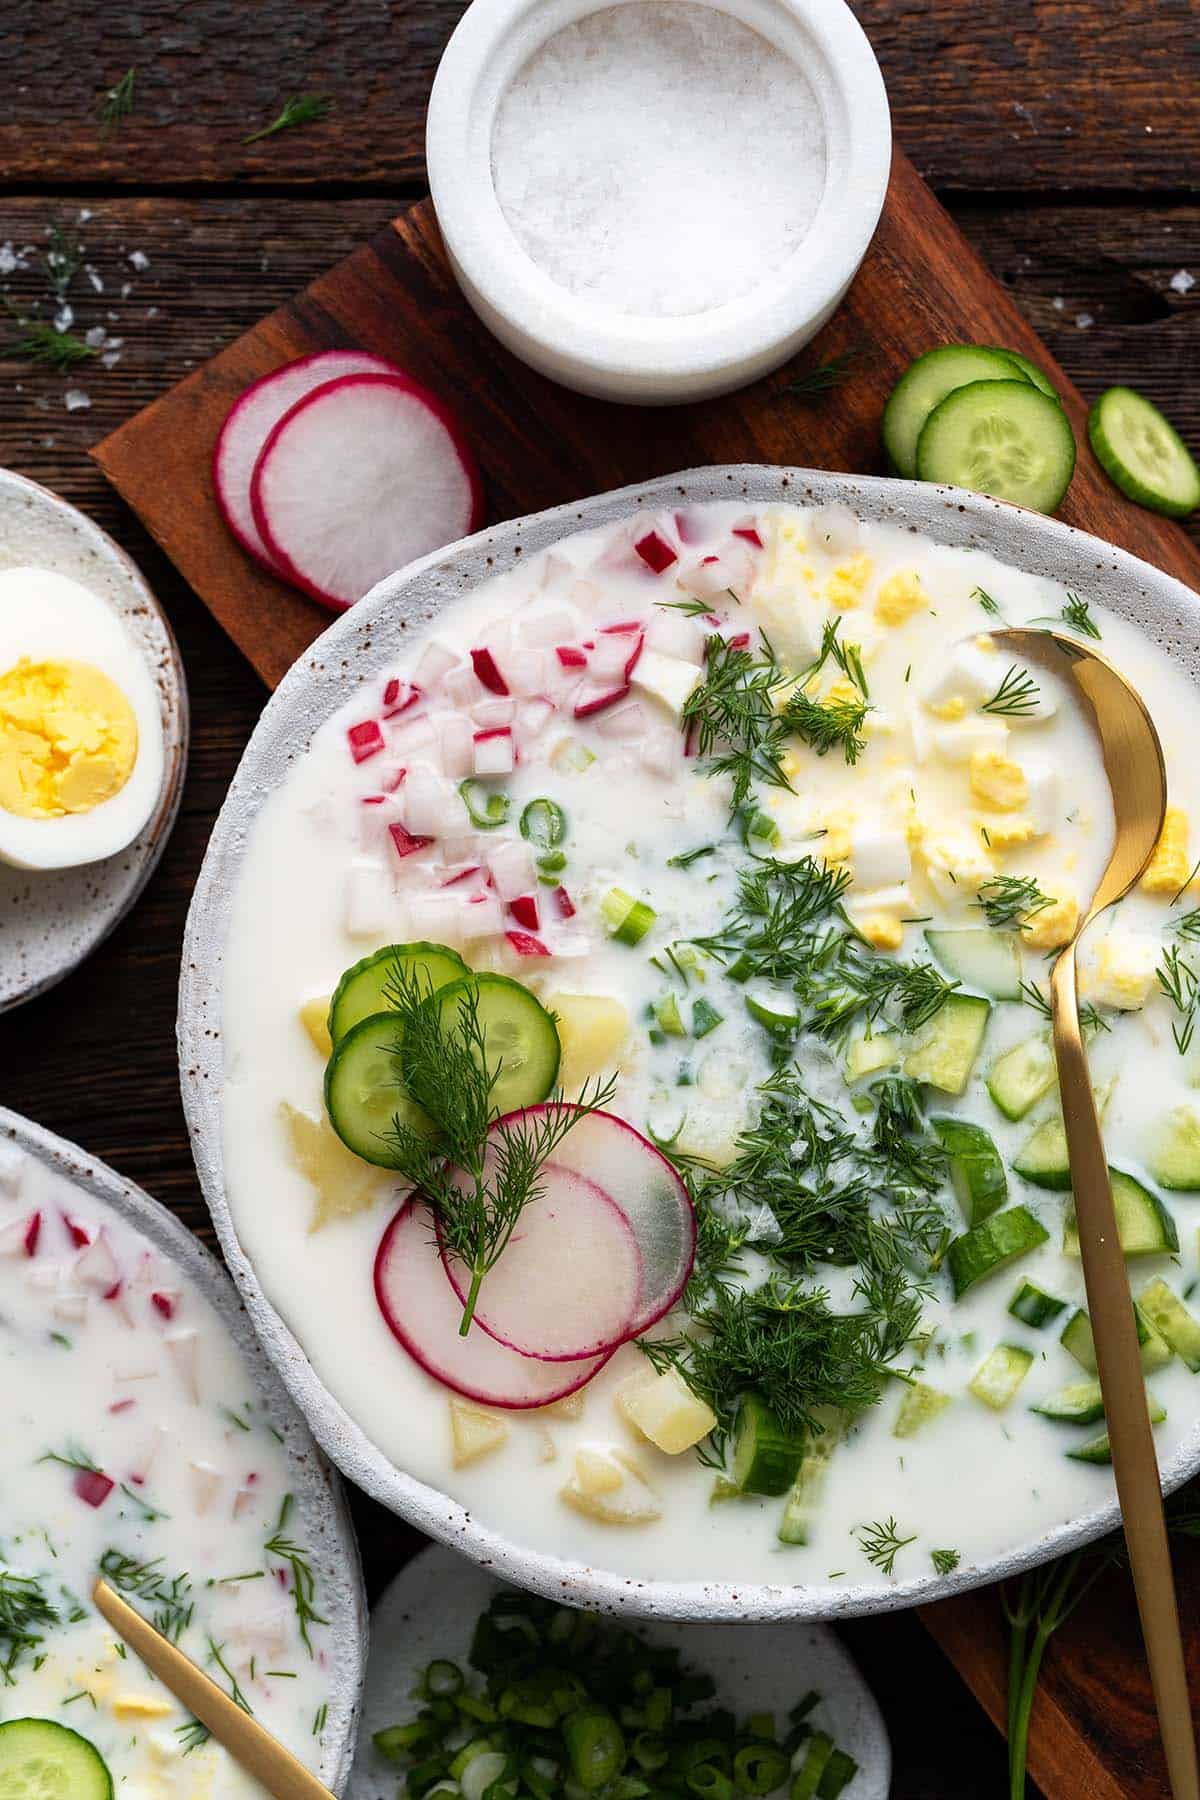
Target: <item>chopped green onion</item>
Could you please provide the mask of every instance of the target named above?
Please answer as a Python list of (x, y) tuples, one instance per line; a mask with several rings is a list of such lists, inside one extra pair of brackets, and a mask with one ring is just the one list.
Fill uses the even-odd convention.
[(520, 831), (522, 836), (537, 847), (546, 850), (553, 850), (565, 840), (567, 833), (567, 817), (562, 807), (548, 798), (538, 797), (524, 807), (520, 819)]
[(798, 1013), (778, 999), (765, 999), (748, 994), (744, 996), (746, 1009), (750, 1016), (771, 1032), (786, 1035), (797, 1030), (800, 1022)]
[(776, 848), (782, 839), (778, 822), (761, 807), (744, 809), (742, 817), (742, 836), (746, 847), (755, 853)]
[(762, 1797), (773, 1792), (785, 1782), (790, 1772), (790, 1759), (774, 1741), (769, 1716), (766, 1722), (766, 1730), (760, 1741), (745, 1745), (735, 1753), (733, 1767), (734, 1784), (741, 1793)]
[(425, 1745), (438, 1734), (429, 1723), (418, 1720), (408, 1724), (389, 1727), (374, 1734), (373, 1742), (380, 1753), (389, 1761), (398, 1762), (411, 1751)]
[(651, 1011), (661, 1032), (671, 1036), (685, 1037), (687, 1033), (675, 994), (667, 994), (652, 1002)]
[(739, 984), (750, 978), (755, 972), (756, 965), (752, 957), (747, 953), (743, 952), (726, 968), (725, 972), (728, 979)]
[(824, 1733), (815, 1731), (809, 1740), (805, 1757), (794, 1778), (790, 1792), (790, 1800), (816, 1800), (824, 1773), (834, 1750), (833, 1741)]
[(665, 1767), (669, 1760), (670, 1754), (666, 1740), (657, 1732), (647, 1730), (639, 1733), (633, 1740), (631, 1748), (633, 1759), (644, 1772), (653, 1773)]
[(598, 1707), (588, 1707), (574, 1712), (563, 1721), (562, 1732), (575, 1779), (588, 1793), (604, 1786), (619, 1774), (626, 1758), (624, 1738), (620, 1728), (612, 1714)]
[(468, 777), (459, 784), (459, 793), (466, 807), (472, 823), (479, 829), (493, 829), (504, 823), (508, 818), (511, 802), (505, 794), (488, 790), (477, 777)]
[(460, 1693), (464, 1685), (464, 1677), (462, 1671), (456, 1663), (442, 1658), (430, 1663), (424, 1675), (423, 1685), (425, 1693), (432, 1698), (450, 1698)]
[(567, 868), (567, 857), (561, 850), (552, 850), (536, 857), (536, 866), (543, 877), (557, 877)]
[(702, 996), (694, 1002), (692, 1012), (692, 1034), (698, 1039), (705, 1037), (723, 1021), (723, 1015)]
[(700, 1763), (688, 1771), (685, 1780), (690, 1791), (702, 1800), (733, 1800), (734, 1784), (727, 1775), (709, 1763)]
[(648, 904), (633, 897), (624, 890), (613, 887), (601, 902), (601, 912), (615, 940), (628, 945), (635, 945), (644, 937), (654, 923), (656, 914)]

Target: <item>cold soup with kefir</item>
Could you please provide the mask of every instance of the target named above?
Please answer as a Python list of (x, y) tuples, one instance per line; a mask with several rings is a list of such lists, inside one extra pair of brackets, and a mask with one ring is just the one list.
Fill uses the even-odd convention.
[(1140, 888), (1091, 933), (1081, 954), (1085, 1019), (1161, 1454), (1193, 1427), (1200, 1405), (1194, 1192), (1200, 1192), (1196, 959), (1189, 821), (1200, 800), (1187, 735), (1195, 697), (1163, 653), (1132, 627), (1049, 580), (838, 509), (715, 504), (629, 518), (522, 560), (449, 607), (397, 667), (357, 684), (259, 811), (244, 858), (224, 959), (224, 1164), (236, 1231), (266, 1290), (330, 1391), (388, 1457), (512, 1540), (633, 1577), (829, 1586), (964, 1568), (1099, 1503), (1111, 1486), (1048, 1030), (1048, 963), (1074, 932), (1112, 847), (1113, 811), (1095, 736), (1052, 649), (1033, 661), (1005, 648), (1003, 626), (1041, 622), (1089, 641), (1126, 671), (1150, 703), (1166, 748), (1172, 807)]

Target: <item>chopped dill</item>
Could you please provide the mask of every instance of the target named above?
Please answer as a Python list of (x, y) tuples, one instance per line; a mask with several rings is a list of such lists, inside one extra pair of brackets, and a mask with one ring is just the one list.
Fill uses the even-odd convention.
[(323, 120), (334, 105), (332, 96), (312, 93), (292, 96), (286, 101), (277, 117), (271, 122), (243, 139), (243, 143), (247, 145), (263, 140), (281, 132)]
[(684, 705), (681, 717), (684, 728), (695, 727), (698, 756), (709, 760), (710, 772), (729, 775), (732, 783), (731, 811), (737, 813), (749, 800), (754, 781), (791, 790), (782, 763), (789, 731), (775, 703), (792, 681), (762, 640), (764, 656), (756, 657), (744, 648), (734, 648), (717, 635), (708, 639), (704, 680), (695, 688)]
[(936, 1573), (943, 1576), (948, 1575), (958, 1568), (961, 1559), (960, 1554), (956, 1549), (932, 1549), (930, 1553), (931, 1562)]
[(976, 601), (984, 612), (993, 617), (1001, 617), (1001, 608), (994, 598), (978, 584), (972, 591), (971, 597)]
[(897, 1555), (901, 1549), (916, 1541), (918, 1533), (905, 1537), (900, 1536), (895, 1518), (890, 1516), (887, 1521), (878, 1521), (858, 1528), (859, 1544), (868, 1560), (886, 1576), (893, 1575)]
[(1028, 671), (1014, 665), (1009, 668), (995, 694), (981, 705), (981, 710), (994, 715), (1013, 717), (1024, 717), (1036, 712), (1039, 704), (1040, 689)]
[(1013, 927), (1024, 930), (1030, 919), (1047, 907), (1056, 904), (1052, 896), (1046, 896), (1033, 876), (997, 876), (980, 885), (975, 903), (983, 910), (988, 925), (996, 928)]
[(861, 730), (868, 710), (865, 702), (839, 700), (819, 702), (799, 691), (789, 698), (781, 711), (786, 727), (820, 756), (835, 748), (840, 748), (848, 765), (854, 765), (866, 743)]
[(1065, 604), (1057, 615), (1040, 617), (1030, 623), (1063, 624), (1080, 635), (1099, 641), (1103, 634), (1091, 616), (1088, 603), (1074, 593), (1069, 593)]
[(279, 1515), (271, 1535), (264, 1544), (265, 1553), (287, 1564), (291, 1577), (291, 1594), (300, 1637), (310, 1658), (314, 1653), (309, 1633), (310, 1625), (329, 1623), (315, 1608), (316, 1584), (308, 1552), (286, 1534), (287, 1523), (294, 1503), (293, 1495), (289, 1493), (283, 1499)]
[(680, 869), (687, 869), (696, 862), (716, 853), (716, 846), (712, 844), (707, 844), (686, 852), (672, 856), (667, 859), (667, 866)]
[[(1111, 1030), (1111, 1026), (1097, 1006), (1088, 1000), (1079, 1004), (1078, 1011), (1081, 1028), (1085, 1034), (1094, 1036)], [(1022, 1001), (1036, 1010), (1049, 1022), (1053, 1016), (1049, 998), (1036, 982), (1022, 980), (1020, 987)]]
[(58, 332), (48, 321), (20, 317), (16, 333), (0, 345), (0, 359), (36, 362), (62, 373), (97, 355), (97, 350), (69, 331)]
[(859, 353), (859, 346), (852, 346), (789, 380), (780, 390), (781, 395), (804, 400), (813, 400), (842, 385), (849, 377), (854, 362)]
[(211, 1737), (211, 1731), (199, 1721), (193, 1718), (175, 1728), (175, 1734), (180, 1740), (182, 1753), (185, 1757), (208, 1743)]
[(22, 1658), (34, 1652), (43, 1640), (43, 1628), (59, 1623), (59, 1614), (47, 1598), (40, 1580), (33, 1576), (20, 1574), (9, 1568), (0, 1565), (0, 1682), (7, 1686), (16, 1686), (15, 1672)]
[(136, 68), (131, 66), (113, 86), (103, 92), (98, 101), (99, 118), (106, 131), (131, 114), (134, 108)]
[(218, 1645), (210, 1635), (207, 1640), (209, 1659), (225, 1677), (229, 1685), (229, 1696), (240, 1709), (248, 1714), (253, 1714), (253, 1710), (233, 1673), (223, 1658), (224, 1645)]
[(1160, 990), (1180, 1016), (1172, 1025), (1172, 1033), (1179, 1055), (1186, 1054), (1191, 1045), (1200, 1009), (1200, 977), (1192, 964), (1185, 959), (1176, 945), (1165, 951), (1156, 972)]
[(1168, 921), (1166, 929), (1189, 941), (1200, 941), (1200, 908), (1194, 908), (1177, 919)]
[(161, 1557), (140, 1561), (113, 1548), (104, 1551), (99, 1560), (99, 1572), (118, 1591), (152, 1609), (151, 1620), (157, 1630), (175, 1645), (190, 1624), (194, 1613), (190, 1576), (185, 1572), (169, 1578), (164, 1574)]
[(36, 1459), (37, 1464), (53, 1463), (75, 1471), (97, 1474), (101, 1472), (99, 1466), (85, 1449), (73, 1441), (69, 1441), (61, 1452), (48, 1452)]
[(53, 298), (61, 304), (65, 299), (67, 292), (83, 265), (84, 249), (79, 241), (69, 236), (56, 219), (51, 219), (46, 232), (47, 244), (39, 259), (48, 291)]

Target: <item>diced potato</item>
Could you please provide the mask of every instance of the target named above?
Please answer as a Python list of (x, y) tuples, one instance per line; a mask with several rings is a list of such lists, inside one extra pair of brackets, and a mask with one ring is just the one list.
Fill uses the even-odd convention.
[(1080, 973), (1080, 990), (1082, 997), (1119, 1010), (1138, 1010), (1143, 1006), (1156, 986), (1156, 973), (1160, 955), (1160, 946), (1157, 936), (1112, 928), (1106, 937), (1084, 958)]
[(635, 1463), (617, 1450), (604, 1447), (593, 1447), (577, 1452), (572, 1478), (560, 1491), (559, 1498), (574, 1510), (599, 1522), (620, 1525), (634, 1525), (652, 1522), (662, 1515), (658, 1498)]
[(510, 1434), (510, 1427), (505, 1419), (458, 1396), (451, 1396), (448, 1403), (453, 1446), (452, 1461), (455, 1468), (463, 1467), (493, 1452), (506, 1442)]
[(589, 1076), (619, 1066), (619, 1053), (628, 1034), (629, 1024), (628, 1012), (620, 1001), (609, 996), (554, 993), (547, 997), (546, 1006), (557, 1018), (562, 1051), (559, 1079), (564, 1092), (569, 1096), (578, 1090)]
[(112, 1701), (112, 1710), (116, 1718), (123, 1720), (140, 1720), (161, 1718), (170, 1714), (173, 1709), (171, 1702), (156, 1697), (137, 1695), (119, 1695)]
[(330, 996), (326, 995), (305, 1000), (299, 1008), (299, 1019), (317, 1051), (324, 1059), (328, 1059), (332, 1050), (332, 1042), (328, 1028), (328, 1017)]
[(703, 679), (703, 671), (697, 664), (646, 649), (636, 663), (632, 676), (632, 685), (640, 691), (662, 702), (676, 719), (680, 717), (687, 699)]
[(1188, 852), (1188, 816), (1182, 809), (1168, 806), (1166, 810), (1160, 836), (1140, 883), (1143, 890), (1150, 893), (1175, 895), (1186, 885), (1191, 868)]
[(283, 1100), (278, 1110), (286, 1131), (293, 1161), (316, 1191), (316, 1199), (309, 1227), (310, 1233), (335, 1220), (350, 1217), (370, 1207), (384, 1187), (385, 1175), (352, 1154), (339, 1139), (324, 1114), (317, 1120)]
[(585, 1404), (585, 1390), (581, 1388), (573, 1393), (539, 1408), (535, 1409), (538, 1414), (572, 1420), (577, 1420), (583, 1416)]
[(631, 1425), (660, 1450), (669, 1455), (677, 1455), (691, 1448), (711, 1433), (717, 1423), (716, 1416), (708, 1405), (694, 1394), (675, 1368), (659, 1374), (649, 1370), (623, 1386), (617, 1393), (618, 1408)]

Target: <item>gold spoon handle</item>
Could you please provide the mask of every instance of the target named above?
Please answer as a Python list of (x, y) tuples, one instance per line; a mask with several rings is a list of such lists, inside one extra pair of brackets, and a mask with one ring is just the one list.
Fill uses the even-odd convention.
[(1127, 1270), (1119, 1240), (1104, 1149), (1078, 1017), (1074, 943), (1059, 956), (1051, 981), (1053, 1031), (1082, 1262), (1115, 1479), (1173, 1800), (1200, 1800), (1200, 1786), (1183, 1648), (1155, 1448), (1152, 1435)]
[(252, 1776), (277, 1800), (336, 1800), (332, 1793), (272, 1735), (115, 1592), (105, 1581), (96, 1581), (92, 1596), (98, 1610), (146, 1665)]

